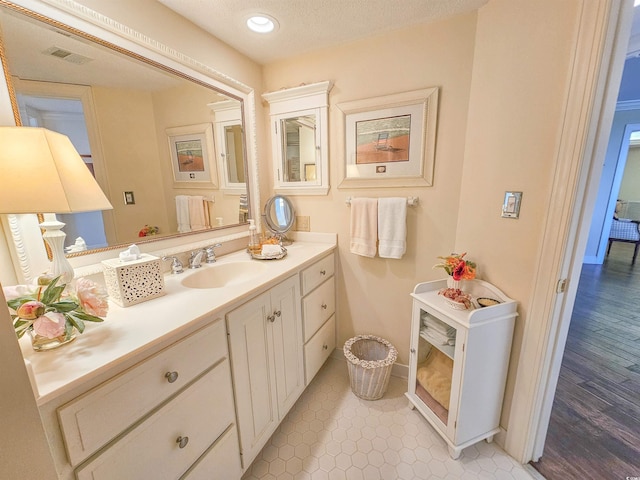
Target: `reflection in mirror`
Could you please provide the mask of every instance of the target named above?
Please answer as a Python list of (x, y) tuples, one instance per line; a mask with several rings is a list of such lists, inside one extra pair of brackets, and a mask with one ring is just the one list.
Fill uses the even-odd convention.
[(241, 107), (240, 101), (229, 99), (208, 105), (215, 114), (215, 123), (216, 139), (218, 147), (218, 164), (221, 175), (221, 189), (228, 193), (246, 193), (245, 164)]
[(316, 180), (316, 161), (317, 155), (316, 132), (316, 117), (314, 113), (290, 118), (285, 118), (281, 120), (282, 143), (282, 149), (283, 153), (282, 164), (283, 177), (285, 182), (303, 182)]
[(294, 208), (289, 198), (282, 195), (275, 195), (267, 200), (265, 207), (263, 216), (268, 229), (277, 237), (280, 239), (282, 244), (285, 245), (292, 243), (286, 237), (286, 233), (292, 228), (295, 218)]
[[(68, 252), (106, 247), (178, 234), (178, 198), (187, 197), (199, 220), (198, 227), (215, 228), (243, 223), (248, 215), (246, 150), (244, 140), (242, 100), (213, 86), (149, 61), (136, 59), (68, 31), (58, 24), (54, 26), (21, 14), (2, 6), (0, 10), (0, 25), (10, 78), (16, 91), (21, 125), (40, 126), (68, 135), (114, 207), (113, 212), (94, 212), (60, 218), (66, 225)], [(201, 160), (218, 172), (222, 187), (194, 182), (177, 182), (173, 174), (167, 129), (207, 124), (222, 128), (219, 137), (216, 130), (213, 153)], [(226, 123), (211, 106), (224, 102), (234, 104), (233, 120)], [(79, 236), (85, 242), (75, 242)]]

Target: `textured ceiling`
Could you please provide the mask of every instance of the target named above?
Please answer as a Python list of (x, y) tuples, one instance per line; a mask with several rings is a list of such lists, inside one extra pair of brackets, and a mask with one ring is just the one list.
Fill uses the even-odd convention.
[[(260, 64), (264, 64), (316, 50), (379, 34), (387, 31), (438, 20), (452, 15), (474, 11), (489, 1), (487, 0), (156, 0)], [(268, 14), (279, 21), (279, 30), (269, 35), (262, 35), (251, 32), (245, 26), (246, 18), (255, 13)]]

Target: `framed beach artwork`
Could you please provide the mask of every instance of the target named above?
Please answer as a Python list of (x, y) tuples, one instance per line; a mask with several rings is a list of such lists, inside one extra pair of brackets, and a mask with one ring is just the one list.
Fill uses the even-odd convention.
[(191, 188), (218, 188), (218, 181), (214, 148), (213, 129), (211, 124), (206, 123), (179, 127), (175, 127), (166, 129), (169, 145), (174, 183), (174, 187)]
[(438, 89), (434, 87), (420, 90), (362, 100), (341, 103), (337, 105), (342, 113), (345, 159), (340, 172), (341, 180), (338, 188), (418, 186), (431, 186), (433, 181), (433, 172), (437, 115)]

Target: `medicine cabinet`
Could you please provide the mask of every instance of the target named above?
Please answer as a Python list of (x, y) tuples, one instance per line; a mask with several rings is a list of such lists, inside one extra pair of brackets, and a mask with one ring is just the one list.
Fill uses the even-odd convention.
[(301, 195), (326, 195), (329, 189), (328, 160), (328, 95), (332, 85), (329, 80), (263, 94), (263, 98), (269, 103), (274, 172), (274, 192)]
[(243, 136), (241, 103), (233, 98), (208, 104), (214, 115), (215, 142), (217, 147), (216, 157), (222, 192), (229, 194), (240, 194), (247, 193), (244, 164), (245, 152), (242, 140)]

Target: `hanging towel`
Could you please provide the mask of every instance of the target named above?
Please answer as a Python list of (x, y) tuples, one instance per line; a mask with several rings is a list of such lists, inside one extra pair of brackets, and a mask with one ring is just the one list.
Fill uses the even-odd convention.
[(375, 257), (376, 251), (377, 231), (378, 227), (377, 222), (378, 199), (374, 198), (353, 198), (351, 201), (351, 211), (350, 230), (351, 234), (350, 251), (355, 254), (367, 257)]
[(191, 231), (189, 211), (189, 207), (188, 196), (184, 195), (179, 195), (175, 197), (176, 203), (176, 208), (178, 229), (178, 233), (185, 233)]
[(379, 240), (378, 253), (381, 258), (401, 259), (406, 251), (406, 220), (407, 202), (406, 198), (380, 198), (378, 201), (378, 236)]
[(204, 209), (204, 196), (189, 196), (188, 203), (189, 201), (189, 215), (191, 230), (194, 231), (202, 230), (206, 228), (206, 223)]

